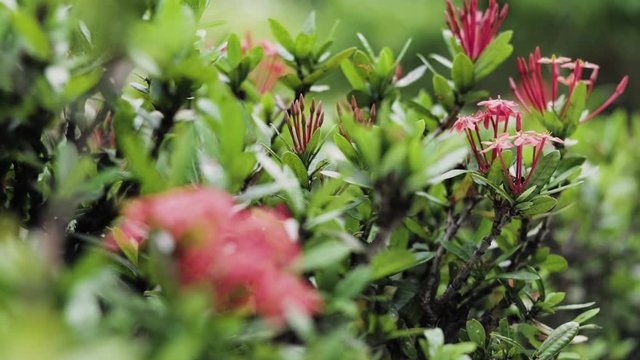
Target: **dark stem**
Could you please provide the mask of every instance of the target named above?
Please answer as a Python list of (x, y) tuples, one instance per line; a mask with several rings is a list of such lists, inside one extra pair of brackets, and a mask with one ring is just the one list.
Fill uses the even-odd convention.
[(549, 232), (550, 218), (548, 217), (542, 221), (542, 225), (535, 237), (528, 238), (527, 235), (529, 220), (527, 219), (523, 219), (523, 225), (521, 228), (519, 241), (522, 247), (516, 254), (509, 268), (509, 271), (515, 271), (519, 269), (524, 265), (524, 261), (536, 251), (542, 241), (545, 239)]
[(456, 120), (461, 110), (464, 105), (464, 103), (460, 104), (456, 104), (455, 106), (445, 119), (441, 122), (437, 128), (433, 131), (434, 136), (438, 136), (442, 133), (447, 129), (451, 128), (451, 127)]
[(489, 247), (491, 243), (501, 232), (503, 227), (510, 221), (512, 216), (508, 207), (501, 206), (497, 206), (491, 232), (482, 241), (480, 245), (460, 270), (448, 287), (443, 295), (435, 300), (439, 304), (444, 304), (451, 300), (455, 294), (467, 280), (471, 272), (476, 266)]
[(433, 260), (427, 277), (425, 291), (422, 298), (422, 305), (427, 313), (432, 313), (430, 305), (435, 297), (437, 292), (437, 285), (440, 279), (439, 274), (440, 264), (444, 257), (446, 251), (443, 244), (451, 240), (455, 235), (472, 210), (480, 200), (477, 198), (473, 198), (469, 205), (459, 214), (456, 217), (453, 213), (453, 206), (451, 206), (448, 212), (448, 224), (440, 245)]
[(376, 236), (367, 249), (367, 258), (370, 260), (387, 246), (390, 237), (395, 227), (395, 224), (390, 224), (389, 226), (381, 227), (376, 235)]

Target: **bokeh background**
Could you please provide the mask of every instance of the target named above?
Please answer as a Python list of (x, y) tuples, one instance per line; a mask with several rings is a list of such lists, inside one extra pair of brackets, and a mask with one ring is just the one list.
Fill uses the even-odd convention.
[[(513, 30), (514, 57), (504, 65), (489, 79), (484, 80), (484, 87), (496, 94), (508, 94), (508, 77), (516, 75), (515, 56), (525, 56), (534, 50), (536, 46), (541, 46), (543, 54), (555, 54), (581, 59), (601, 65), (600, 84), (609, 84), (612, 90), (616, 83), (626, 74), (630, 75), (631, 81), (628, 89), (618, 102), (631, 110), (639, 107), (637, 95), (640, 90), (640, 49), (640, 0), (511, 0), (509, 15), (502, 28)], [(271, 38), (267, 18), (275, 18), (294, 33), (302, 28), (304, 21), (311, 11), (315, 11), (320, 32), (326, 34), (337, 21), (340, 36), (336, 36), (335, 50), (360, 44), (356, 36), (358, 32), (364, 34), (376, 50), (387, 45), (398, 52), (408, 38), (414, 40), (403, 64), (408, 70), (422, 63), (414, 54), (446, 53), (440, 32), (444, 26), (445, 0), (213, 0), (206, 15), (206, 20), (219, 21), (219, 25), (209, 30), (209, 36), (219, 41), (231, 32), (245, 34), (250, 31), (255, 39)], [(334, 87), (347, 84), (339, 74), (329, 80)], [(417, 87), (428, 85), (431, 79), (428, 75)]]
[[(619, 80), (628, 73), (631, 80), (626, 92), (616, 103), (615, 111), (581, 127), (575, 136), (577, 151), (591, 159), (590, 176), (582, 186), (565, 193), (563, 201), (573, 204), (555, 222), (552, 246), (569, 260), (570, 269), (555, 279), (555, 288), (567, 291), (567, 303), (577, 303), (595, 300), (602, 309), (597, 321), (603, 329), (579, 349), (586, 359), (640, 359), (640, 184), (640, 120), (639, 111), (640, 73), (640, 0), (511, 0), (510, 13), (503, 28), (514, 30), (513, 42), (516, 56), (525, 56), (539, 45), (545, 54), (555, 54), (582, 59), (601, 65), (599, 82), (604, 90), (591, 97), (596, 106), (607, 98)], [(359, 44), (356, 33), (363, 33), (375, 48), (388, 46), (398, 51), (409, 37), (414, 41), (402, 65), (408, 70), (421, 64), (415, 54), (445, 53), (440, 31), (444, 26), (444, 0), (214, 0), (205, 18), (218, 24), (207, 31), (212, 42), (220, 42), (231, 32), (243, 33), (251, 32), (254, 39), (271, 38), (266, 19), (275, 18), (294, 32), (300, 29), (305, 19), (312, 10), (316, 11), (319, 32), (327, 34), (335, 22), (339, 21), (335, 50)], [(494, 75), (480, 84), (494, 95), (504, 94), (509, 98), (508, 77), (516, 74), (514, 56)], [(327, 81), (333, 87), (346, 88), (346, 82), (339, 73)], [(406, 91), (410, 93), (421, 87), (430, 87), (430, 74)]]

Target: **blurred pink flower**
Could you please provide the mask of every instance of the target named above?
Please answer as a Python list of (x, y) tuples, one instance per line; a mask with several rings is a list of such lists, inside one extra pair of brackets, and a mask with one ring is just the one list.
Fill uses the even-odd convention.
[(233, 197), (222, 191), (197, 187), (179, 189), (133, 200), (125, 207), (120, 225), (107, 238), (107, 247), (114, 249), (114, 236), (123, 236), (142, 245), (152, 230), (165, 231), (171, 235), (175, 243), (174, 255), (179, 271), (179, 280), (183, 286), (210, 286), (214, 295), (214, 307), (220, 311), (240, 309), (249, 309), (277, 323), (282, 323), (287, 307), (292, 306), (310, 315), (320, 310), (322, 300), (318, 293), (298, 275), (292, 266), (302, 258), (299, 246), (288, 234), (282, 222), (289, 217), (284, 210), (252, 208), (236, 212)]

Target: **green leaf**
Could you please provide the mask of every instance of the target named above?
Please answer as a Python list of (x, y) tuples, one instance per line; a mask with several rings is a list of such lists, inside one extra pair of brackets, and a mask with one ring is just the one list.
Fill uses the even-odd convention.
[(273, 19), (269, 19), (269, 25), (272, 33), (276, 39), (280, 44), (284, 48), (290, 53), (295, 53), (295, 44), (291, 35), (282, 24)]
[(437, 350), (444, 345), (444, 335), (441, 329), (437, 328), (429, 329), (424, 332), (425, 337), (427, 341), (427, 351), (424, 353), (429, 356), (429, 359), (435, 360), (434, 355)]
[(359, 127), (354, 127), (351, 129), (355, 131), (350, 135), (357, 146), (357, 148), (362, 156), (362, 159), (369, 168), (375, 168), (378, 163), (379, 163), (382, 149), (380, 128), (376, 127), (371, 128)]
[(235, 68), (239, 65), (242, 58), (242, 52), (240, 38), (234, 32), (229, 38), (227, 42), (227, 60), (231, 68)]
[(429, 57), (430, 58), (441, 64), (443, 66), (449, 69), (452, 69), (453, 67), (453, 62), (449, 59), (441, 55), (437, 54), (430, 54)]
[(347, 274), (347, 276), (338, 283), (335, 289), (335, 295), (341, 298), (350, 299), (355, 297), (361, 293), (365, 288), (369, 282), (371, 277), (371, 269), (367, 266), (359, 266)]
[(478, 320), (472, 319), (466, 322), (466, 327), (467, 333), (470, 340), (477, 344), (480, 348), (484, 348), (486, 339), (486, 333), (484, 327)]
[(435, 257), (435, 253), (431, 252), (424, 252), (414, 253), (408, 250), (394, 249), (390, 249), (379, 253), (375, 256), (371, 262), (371, 265), (373, 272), (370, 280), (376, 280), (399, 273), (424, 263)]
[(522, 212), (525, 216), (533, 216), (545, 213), (549, 211), (555, 207), (558, 201), (558, 200), (550, 196), (546, 195), (541, 195), (534, 197), (531, 201), (533, 204)]
[(595, 305), (595, 302), (587, 302), (589, 303), (577, 304), (572, 304), (559, 306), (554, 309), (558, 310), (575, 310), (587, 308), (592, 306)]
[[(487, 179), (492, 183), (497, 186), (504, 184), (507, 186), (507, 180), (505, 177), (501, 161), (498, 160), (493, 162), (489, 171), (487, 175)], [(513, 161), (513, 152), (509, 151), (503, 151), (501, 154), (505, 164), (510, 167)], [(486, 154), (489, 156), (491, 153)]]
[(395, 72), (394, 59), (393, 53), (391, 49), (385, 46), (380, 52), (380, 53), (375, 64), (375, 68), (378, 75), (383, 78), (390, 74), (392, 74)]
[(367, 40), (362, 33), (357, 33), (357, 36), (361, 42), (367, 53), (371, 58), (375, 58), (376, 57), (375, 53)]
[(288, 74), (281, 77), (280, 77), (279, 81), (283, 83), (284, 85), (293, 90), (296, 90), (302, 87), (303, 85), (302, 81), (298, 78), (296, 74)]
[(210, 0), (182, 0), (184, 4), (185, 3), (192, 8), (193, 12), (196, 17), (196, 19), (201, 19), (202, 15), (208, 6), (210, 2)]
[(125, 157), (127, 161), (128, 168), (142, 184), (142, 188), (141, 193), (146, 194), (153, 193), (162, 191), (165, 187), (163, 183), (164, 178), (156, 168), (148, 152), (145, 151), (145, 147), (140, 139), (133, 135), (128, 134), (120, 139)]
[(475, 182), (481, 185), (486, 185), (488, 186), (503, 198), (509, 202), (511, 204), (513, 203), (513, 199), (506, 192), (503, 188), (493, 183), (486, 178), (481, 175), (477, 173), (471, 173), (472, 177), (474, 181)]
[(70, 102), (76, 100), (77, 98), (86, 94), (92, 89), (96, 86), (102, 77), (103, 73), (101, 70), (97, 70), (84, 74), (72, 77), (68, 83), (64, 87), (62, 94), (65, 100)]
[(123, 252), (127, 259), (137, 266), (138, 264), (138, 260), (139, 246), (138, 242), (130, 239), (128, 237), (120, 228), (116, 227), (112, 230), (114, 235), (113, 237), (117, 244), (119, 249)]
[(335, 133), (333, 137), (334, 142), (336, 145), (349, 161), (356, 163), (358, 160), (358, 155), (356, 151), (350, 141), (345, 138), (344, 136), (339, 133)]
[(540, 266), (550, 272), (561, 272), (567, 269), (568, 263), (566, 259), (559, 255), (553, 254), (547, 257), (544, 262), (541, 263)]
[(537, 274), (531, 272), (525, 271), (519, 271), (515, 272), (498, 274), (490, 278), (491, 279), (509, 279), (527, 281), (532, 281), (539, 280), (541, 277)]
[(311, 12), (305, 21), (304, 25), (303, 26), (303, 33), (308, 35), (315, 34), (316, 28), (316, 15), (315, 11), (311, 11)]
[(537, 186), (534, 186), (530, 187), (519, 195), (516, 199), (516, 202), (522, 202), (528, 199), (531, 194), (537, 189)]
[(463, 93), (472, 88), (475, 84), (474, 66), (473, 63), (469, 57), (463, 53), (458, 53), (454, 59), (453, 64), (451, 71), (452, 78), (459, 92)]
[(304, 59), (308, 57), (312, 52), (318, 37), (314, 34), (309, 34), (301, 33), (296, 37), (295, 44), (295, 50), (294, 55), (299, 59)]
[(588, 321), (594, 317), (600, 312), (600, 308), (596, 308), (584, 312), (577, 316), (573, 321), (577, 323), (582, 324)]
[(454, 106), (455, 102), (455, 96), (454, 92), (446, 78), (438, 74), (434, 74), (433, 79), (433, 86), (436, 98), (447, 110), (451, 110)]
[(567, 346), (578, 333), (580, 324), (576, 322), (569, 322), (560, 326), (553, 331), (542, 344), (536, 353), (536, 359), (541, 360), (549, 360), (554, 358), (560, 351)]
[(304, 250), (302, 270), (307, 271), (325, 268), (331, 266), (347, 257), (350, 253), (350, 248), (343, 243), (338, 241), (328, 241)]
[(16, 31), (24, 43), (25, 46), (32, 55), (40, 59), (45, 60), (52, 55), (52, 50), (47, 35), (41, 27), (36, 19), (29, 14), (22, 11), (15, 11), (13, 14), (13, 23)]
[(174, 146), (172, 148), (170, 165), (171, 163), (171, 169), (169, 179), (170, 186), (176, 186), (186, 184), (193, 172), (196, 155), (196, 136), (195, 129), (192, 123), (186, 123), (176, 129), (176, 135), (173, 141)]
[(429, 238), (429, 234), (422, 226), (419, 222), (409, 217), (406, 217), (403, 222), (403, 223), (407, 228), (409, 231), (423, 239), (428, 240)]
[(578, 125), (581, 117), (586, 107), (587, 87), (585, 82), (580, 81), (575, 87), (566, 113), (564, 119), (562, 119), (565, 125), (564, 135), (568, 136), (574, 132)]
[(313, 72), (304, 78), (303, 83), (307, 85), (312, 85), (319, 80), (325, 76), (331, 70), (340, 66), (342, 62), (348, 58), (355, 52), (356, 48), (348, 48), (335, 55), (319, 65)]
[(287, 150), (282, 156), (281, 160), (285, 165), (289, 166), (299, 180), (303, 187), (307, 187), (309, 180), (307, 170), (299, 156)]
[(427, 65), (421, 65), (410, 72), (399, 80), (394, 83), (395, 87), (400, 88), (406, 87), (412, 84), (418, 80), (423, 76), (427, 69)]
[(551, 308), (561, 303), (565, 299), (566, 295), (566, 293), (562, 292), (552, 292), (548, 294), (547, 294), (546, 298), (544, 302), (545, 305)]
[(513, 33), (512, 31), (505, 31), (498, 35), (485, 49), (478, 58), (475, 63), (475, 77), (477, 81), (482, 79), (489, 75), (513, 53), (513, 46), (509, 43), (512, 37)]
[(357, 70), (352, 62), (348, 60), (344, 60), (341, 64), (341, 68), (343, 73), (347, 79), (349, 83), (353, 89), (364, 90), (366, 89), (366, 83), (364, 78), (360, 74)]
[(559, 165), (561, 156), (559, 151), (555, 150), (543, 156), (539, 161), (532, 175), (528, 186), (537, 186), (538, 189), (541, 189), (547, 184)]

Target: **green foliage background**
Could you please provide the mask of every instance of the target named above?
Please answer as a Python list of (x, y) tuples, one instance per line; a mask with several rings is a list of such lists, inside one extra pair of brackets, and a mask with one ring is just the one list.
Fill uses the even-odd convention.
[[(514, 30), (515, 54), (482, 84), (494, 94), (511, 94), (506, 79), (517, 74), (514, 56), (525, 56), (537, 46), (542, 46), (543, 53), (554, 53), (575, 58), (579, 57), (602, 66), (599, 82), (607, 92), (592, 97), (593, 103), (600, 103), (621, 77), (628, 74), (631, 79), (628, 89), (620, 98), (618, 106), (624, 107), (609, 118), (599, 120), (581, 128), (574, 136), (579, 142), (577, 151), (586, 155), (597, 169), (585, 184), (564, 196), (577, 203), (561, 217), (556, 225), (567, 230), (556, 234), (556, 248), (572, 265), (569, 271), (555, 279), (559, 285), (569, 286), (574, 295), (570, 302), (598, 301), (601, 311), (597, 323), (603, 327), (601, 336), (582, 348), (582, 355), (591, 359), (640, 359), (640, 321), (640, 249), (640, 116), (635, 115), (640, 109), (640, 28), (640, 0), (518, 0), (510, 2), (510, 12), (503, 28)], [(339, 20), (339, 30), (351, 35), (338, 37), (336, 43), (339, 48), (358, 45), (357, 32), (364, 33), (375, 48), (389, 44), (397, 50), (406, 38), (413, 39), (410, 53), (445, 52), (440, 33), (445, 1), (423, 0), (262, 0), (218, 0), (206, 15), (209, 19), (222, 20), (220, 27), (211, 32), (215, 38), (229, 31), (241, 33), (250, 31), (255, 38), (270, 37), (265, 17), (273, 17), (293, 29), (299, 27), (309, 12), (315, 9), (320, 27), (327, 29)], [(345, 86), (341, 74), (333, 74), (331, 86)], [(421, 64), (419, 59), (408, 57), (404, 62), (409, 69)]]
[[(627, 91), (618, 101), (629, 109), (636, 109), (640, 107), (637, 100), (640, 92), (640, 82), (633, 80), (640, 78), (640, 25), (640, 2), (635, 0), (517, 0), (510, 2), (509, 14), (502, 28), (515, 31), (512, 43), (516, 44), (511, 60), (502, 65), (483, 85), (493, 93), (510, 93), (506, 79), (516, 74), (515, 56), (527, 56), (537, 46), (541, 46), (544, 54), (554, 53), (574, 58), (579, 58), (601, 65), (600, 84), (610, 84), (612, 89), (622, 76), (629, 74), (632, 80)], [(220, 39), (228, 32), (244, 33), (250, 30), (256, 39), (271, 37), (265, 18), (274, 18), (286, 25), (288, 29), (299, 29), (310, 11), (316, 10), (319, 28), (328, 31), (335, 22), (339, 22), (339, 31), (349, 35), (336, 37), (336, 49), (359, 45), (356, 32), (363, 33), (376, 49), (384, 45), (392, 46), (397, 52), (406, 38), (413, 39), (410, 53), (446, 53), (440, 30), (443, 25), (444, 1), (430, 0), (216, 0), (205, 15), (208, 19), (221, 21), (221, 26), (211, 32), (214, 38)], [(408, 56), (403, 63), (410, 69), (422, 63), (418, 59)], [(334, 74), (333, 79), (336, 85), (343, 84), (341, 74)], [(594, 103), (600, 103), (607, 93), (593, 98)]]
[[(154, 1), (112, 0), (99, 3), (89, 0), (75, 0), (72, 15), (83, 19), (91, 28), (91, 47), (62, 20), (52, 16), (45, 33), (35, 21), (14, 18), (31, 58), (25, 66), (18, 51), (0, 53), (0, 86), (3, 103), (0, 119), (27, 119), (22, 123), (0, 123), (0, 149), (16, 143), (16, 153), (2, 153), (2, 158), (46, 169), (41, 173), (24, 174), (37, 177), (37, 188), (55, 205), (43, 213), (91, 220), (93, 214), (75, 213), (80, 204), (103, 200), (116, 202), (119, 188), (101, 198), (103, 185), (137, 178), (143, 186), (133, 192), (149, 193), (188, 182), (197, 175), (188, 160), (194, 156), (191, 142), (197, 131), (207, 145), (203, 152), (217, 159), (228, 173), (219, 183), (236, 193), (256, 161), (244, 148), (246, 134), (243, 114), (226, 85), (217, 82), (217, 73), (188, 47), (197, 28), (181, 14), (179, 5), (162, 13), (151, 25), (138, 22), (141, 11)], [(554, 237), (549, 242), (553, 252), (568, 258), (569, 270), (551, 276), (553, 288), (567, 290), (567, 303), (597, 302), (601, 310), (595, 321), (603, 329), (589, 332), (590, 341), (570, 349), (588, 359), (640, 359), (640, 223), (640, 122), (638, 97), (640, 72), (640, 2), (636, 0), (514, 0), (504, 29), (514, 30), (515, 56), (524, 56), (541, 43), (544, 52), (582, 58), (601, 65), (600, 89), (590, 100), (600, 104), (623, 75), (630, 74), (631, 84), (621, 99), (622, 108), (580, 127), (573, 136), (578, 142), (574, 150), (590, 159), (583, 170), (590, 173), (583, 185), (565, 191), (562, 202), (575, 204), (553, 219)], [(201, 318), (208, 308), (208, 299), (187, 297), (169, 307), (151, 293), (148, 301), (132, 294), (102, 256), (89, 256), (55, 273), (45, 267), (46, 247), (41, 255), (21, 242), (5, 240), (18, 232), (13, 219), (2, 217), (0, 236), (0, 307), (11, 311), (0, 313), (0, 348), (5, 356), (40, 359), (63, 354), (70, 359), (134, 359), (154, 351), (158, 358), (189, 359), (215, 335), (244, 338), (256, 359), (273, 359), (277, 350), (261, 342), (262, 328), (246, 334), (240, 319), (223, 315), (204, 325)], [(326, 33), (336, 20), (340, 21), (334, 50), (359, 45), (356, 33), (363, 33), (377, 50), (387, 44), (397, 53), (407, 37), (414, 39), (409, 54), (446, 52), (441, 40), (444, 3), (438, 0), (340, 0), (318, 1), (271, 0), (214, 0), (202, 19), (212, 46), (220, 44), (231, 33), (252, 32), (254, 39), (270, 38), (267, 17), (279, 20), (296, 34), (311, 10), (316, 10), (320, 33)], [(77, 133), (90, 133), (91, 127), (67, 130), (50, 135), (69, 138), (63, 145), (40, 138), (41, 132), (64, 109), (70, 118), (85, 111), (64, 108), (94, 91), (100, 91), (105, 103), (119, 107), (113, 124), (129, 167), (126, 173), (100, 171), (123, 154), (105, 155), (99, 162), (69, 145)], [(221, 105), (221, 119), (204, 117), (198, 128), (185, 124), (175, 125), (168, 151), (131, 134), (135, 115), (153, 120), (153, 109), (177, 117), (185, 99), (202, 83), (211, 84), (198, 94), (198, 99)], [(350, 354), (334, 353), (346, 348), (362, 356), (361, 339), (352, 339), (346, 324), (331, 329), (332, 317), (321, 323), (329, 336), (305, 339), (312, 355), (333, 360)], [(506, 80), (515, 74), (514, 55), (481, 85), (495, 94), (509, 94)], [(137, 108), (113, 93), (98, 71), (90, 70), (97, 63), (113, 72), (111, 79), (129, 96), (145, 97), (146, 104)], [(277, 191), (298, 200), (296, 212), (303, 207), (297, 181), (291, 171), (268, 175), (295, 183), (292, 191), (284, 180)], [(49, 91), (48, 85), (60, 75), (53, 70), (43, 75), (47, 63), (68, 69), (71, 80), (61, 91)], [(342, 284), (344, 299), (336, 295), (335, 313), (358, 313), (349, 286)], [(319, 95), (333, 101), (349, 90), (343, 75), (336, 70), (327, 81), (332, 87), (331, 95)], [(19, 204), (22, 219), (30, 227), (37, 221), (32, 208)], [(152, 75), (153, 81), (144, 89), (145, 79), (127, 75), (133, 66)], [(386, 325), (395, 325), (390, 316), (381, 316), (374, 330), (387, 336)], [(330, 243), (323, 249), (346, 258), (349, 250)], [(47, 47), (48, 38), (74, 40), (57, 49)], [(428, 76), (403, 91), (413, 94), (419, 87), (431, 87)], [(370, 275), (352, 271), (350, 281), (366, 283)], [(136, 64), (112, 62), (101, 55), (131, 58)], [(406, 57), (403, 64), (408, 70), (422, 64), (417, 58)], [(407, 250), (388, 262), (397, 267), (407, 258)], [(301, 338), (310, 331), (303, 319), (296, 329)], [(554, 325), (573, 320), (560, 314), (548, 321)], [(143, 96), (125, 84), (131, 80), (143, 88)], [(325, 266), (327, 252), (321, 253), (313, 266)], [(109, 301), (110, 312), (102, 314), (99, 301)], [(7, 18), (0, 17), (0, 33), (10, 26)], [(427, 160), (442, 154), (427, 147)], [(337, 274), (328, 272), (327, 283), (338, 281)], [(146, 329), (149, 342), (135, 336)], [(338, 347), (346, 337), (356, 345)], [(162, 153), (157, 167), (149, 158)], [(83, 54), (70, 64), (67, 55)], [(412, 266), (429, 259), (408, 259)], [(11, 138), (9, 129), (25, 130)], [(111, 223), (89, 225), (103, 229)], [(203, 1), (184, 1), (195, 7)], [(345, 193), (345, 199), (361, 195)], [(155, 139), (155, 132), (143, 139)], [(76, 226), (90, 226), (80, 220)], [(162, 174), (171, 174), (166, 182)]]

